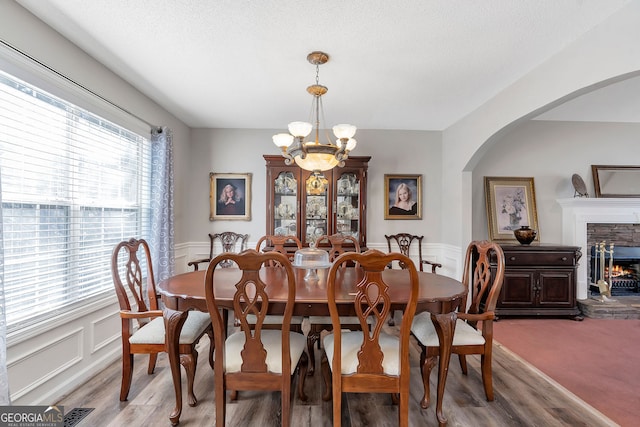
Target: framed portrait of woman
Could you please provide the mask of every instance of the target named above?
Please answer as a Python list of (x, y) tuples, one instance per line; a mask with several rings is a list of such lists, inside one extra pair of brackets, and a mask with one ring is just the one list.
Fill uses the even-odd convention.
[(221, 220), (243, 220), (247, 221), (251, 220), (251, 173), (241, 174), (237, 174), (229, 173), (225, 174), (217, 173), (210, 173), (210, 221)]
[[(489, 238), (494, 241), (517, 242), (513, 231), (522, 227), (526, 226), (539, 231), (535, 198), (534, 182), (533, 178), (525, 177), (485, 177), (485, 194), (489, 234)], [(539, 242), (539, 232), (534, 240)]]
[(422, 175), (411, 175), (407, 174), (395, 175), (385, 174), (384, 178), (385, 184), (385, 214), (384, 219), (403, 220), (422, 219)]

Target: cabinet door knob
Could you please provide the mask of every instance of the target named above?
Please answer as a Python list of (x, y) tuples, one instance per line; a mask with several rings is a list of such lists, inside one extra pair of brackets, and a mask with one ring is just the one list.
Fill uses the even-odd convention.
[(509, 258), (511, 262), (512, 261), (515, 261), (516, 259), (517, 258), (513, 256)]
[(562, 257), (561, 259), (562, 261), (566, 261), (567, 259), (567, 257)]

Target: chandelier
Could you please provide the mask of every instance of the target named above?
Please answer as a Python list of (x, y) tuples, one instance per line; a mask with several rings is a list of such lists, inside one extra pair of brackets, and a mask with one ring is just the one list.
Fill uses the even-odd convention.
[[(291, 122), (288, 126), (289, 133), (281, 133), (273, 136), (273, 141), (275, 145), (281, 148), (285, 162), (288, 166), (294, 162), (303, 169), (315, 172), (329, 170), (336, 166), (343, 167), (350, 151), (354, 149), (357, 143), (354, 137), (357, 127), (347, 124), (338, 124), (333, 127), (333, 132), (337, 139), (334, 145), (328, 137), (326, 143), (320, 143), (320, 112), (324, 115), (322, 107), (322, 96), (328, 91), (327, 87), (319, 84), (319, 66), (327, 62), (329, 57), (325, 52), (313, 51), (307, 57), (308, 62), (316, 66), (316, 83), (306, 88), (307, 92), (314, 97), (312, 104), (311, 115), (315, 120), (314, 124), (307, 122)], [(315, 141), (305, 141), (306, 137), (315, 129)]]

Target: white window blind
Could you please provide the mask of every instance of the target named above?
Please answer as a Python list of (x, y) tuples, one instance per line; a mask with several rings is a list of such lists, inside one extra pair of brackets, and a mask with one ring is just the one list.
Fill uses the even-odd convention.
[(69, 310), (71, 306), (113, 292), (110, 263), (112, 249), (119, 241), (133, 237), (149, 239), (150, 221), (150, 172), (151, 160), (150, 141), (144, 138), (0, 71), (0, 161), (4, 263), (5, 304), (7, 327), (10, 332)]

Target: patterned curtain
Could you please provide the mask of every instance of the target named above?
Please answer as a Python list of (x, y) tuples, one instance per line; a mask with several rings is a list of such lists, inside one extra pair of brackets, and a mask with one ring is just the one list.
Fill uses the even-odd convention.
[(4, 255), (2, 219), (1, 186), (1, 181), (0, 183), (0, 406), (6, 406), (11, 404), (10, 399), (8, 378), (6, 354), (6, 319), (5, 312), (4, 289)]
[(151, 235), (149, 240), (156, 281), (160, 281), (170, 277), (175, 274), (174, 244), (174, 180), (172, 134), (168, 127), (154, 129), (151, 134), (152, 148), (152, 165), (151, 214), (152, 218), (151, 225)]

